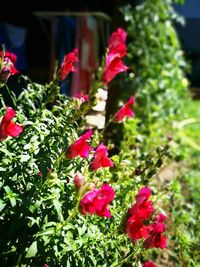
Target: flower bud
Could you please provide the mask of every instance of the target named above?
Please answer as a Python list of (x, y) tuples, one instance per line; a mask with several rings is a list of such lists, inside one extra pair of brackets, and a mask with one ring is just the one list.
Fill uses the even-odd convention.
[(80, 173), (76, 173), (75, 177), (74, 178), (74, 184), (77, 190), (78, 190), (82, 187), (84, 179), (83, 175)]
[(9, 68), (7, 67), (5, 67), (1, 70), (0, 75), (0, 79), (1, 81), (6, 82), (10, 76), (11, 74), (11, 72)]

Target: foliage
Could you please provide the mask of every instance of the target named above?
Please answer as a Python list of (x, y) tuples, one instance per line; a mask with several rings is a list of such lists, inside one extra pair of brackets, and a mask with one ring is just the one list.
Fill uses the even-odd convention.
[[(73, 119), (76, 113), (75, 100), (71, 100), (60, 94), (51, 111), (44, 106), (46, 95), (44, 86), (27, 81), (27, 87), (16, 101), (17, 111), (17, 121), (25, 125), (23, 134), (16, 138), (5, 139), (0, 146), (1, 160), (0, 176), (1, 180), (1, 200), (0, 204), (1, 210), (0, 224), (1, 250), (1, 262), (3, 266), (28, 266), (39, 266), (47, 262), (51, 266), (59, 266), (65, 264), (69, 266), (119, 266), (119, 262), (131, 254), (135, 248), (124, 234), (120, 232), (120, 225), (129, 205), (133, 202), (135, 193), (142, 182), (142, 178), (133, 179), (134, 168), (123, 152), (112, 157), (116, 167), (110, 170), (100, 169), (95, 173), (88, 168), (92, 159), (85, 159), (77, 158), (73, 160), (66, 160), (65, 153), (67, 148), (83, 130), (78, 127), (77, 121)], [(79, 198), (73, 182), (74, 174), (78, 171), (83, 172), (87, 180), (99, 184), (105, 181), (112, 183), (117, 195), (111, 209), (113, 214), (110, 220), (102, 218), (85, 216), (78, 214), (77, 206), (79, 202)], [(96, 134), (91, 143), (96, 144), (100, 141)], [(5, 113), (4, 106), (1, 110), (1, 117)], [(150, 169), (156, 172), (156, 167)], [(164, 156), (157, 154), (158, 158)], [(147, 173), (149, 167), (145, 167)]]
[[(128, 65), (131, 66), (126, 88), (130, 89), (121, 95), (123, 99), (129, 90), (136, 96), (135, 119), (128, 120), (124, 125), (124, 137), (121, 143), (121, 148), (131, 155), (136, 161), (140, 162), (139, 167), (135, 170), (140, 172), (142, 159), (144, 154), (151, 153), (160, 144), (169, 144), (170, 148), (167, 161), (163, 162), (162, 157), (159, 159), (160, 163), (165, 165), (160, 170), (153, 180), (156, 196), (160, 191), (164, 195), (162, 199), (162, 205), (169, 217), (168, 225), (170, 240), (168, 246), (169, 250), (162, 253), (155, 251), (146, 251), (143, 256), (147, 259), (152, 258), (158, 262), (162, 266), (198, 266), (200, 260), (198, 255), (199, 247), (198, 243), (199, 237), (199, 175), (199, 160), (200, 152), (198, 104), (191, 100), (186, 90), (188, 85), (184, 73), (188, 68), (183, 57), (183, 53), (180, 49), (180, 45), (173, 27), (173, 19), (181, 21), (170, 5), (173, 1), (145, 1), (140, 5), (136, 6), (135, 10), (128, 6), (121, 8), (128, 26)], [(154, 160), (150, 156), (149, 163), (154, 166)], [(167, 175), (171, 172), (171, 176)]]
[[(143, 1), (142, 5), (137, 5), (135, 9), (128, 5), (121, 9), (124, 15), (124, 18), (127, 23), (128, 45), (127, 62), (130, 67), (130, 71), (126, 87), (130, 89), (125, 93), (131, 93), (136, 96), (136, 104), (135, 111), (138, 122), (136, 126), (138, 131), (141, 135), (143, 143), (143, 148), (152, 149), (156, 147), (158, 143), (166, 142), (168, 137), (172, 135), (172, 123), (181, 109), (181, 99), (185, 98), (187, 94), (187, 90), (188, 83), (185, 77), (185, 72), (187, 68), (173, 24), (174, 19), (179, 19), (171, 6), (172, 0), (154, 0), (152, 1)], [(135, 127), (130, 120), (130, 128)]]
[[(152, 217), (142, 220), (143, 228), (148, 229), (148, 238), (156, 224), (154, 217), (160, 213), (168, 213), (166, 236), (170, 236), (169, 247), (174, 250), (170, 254), (173, 260), (189, 264), (187, 258), (196, 242), (193, 236), (198, 229), (194, 227), (188, 241), (187, 229), (193, 223), (179, 206), (185, 207), (178, 181), (160, 182), (160, 172), (172, 158), (172, 149), (180, 151), (181, 157), (184, 149), (176, 144), (182, 140), (181, 136), (166, 137), (166, 133), (172, 131), (170, 125), (178, 108), (175, 104), (185, 90), (185, 82), (182, 70), (183, 63), (175, 33), (168, 22), (169, 34), (160, 34), (164, 27), (160, 21), (170, 20), (166, 2), (157, 1), (152, 6), (150, 1), (146, 1), (147, 9), (139, 8), (135, 16), (139, 22), (140, 10), (146, 17), (151, 8), (161, 8), (161, 18), (156, 21), (160, 28), (158, 33), (150, 23), (146, 23), (148, 40), (151, 53), (147, 52), (148, 45), (142, 33), (135, 42), (135, 48), (130, 44), (129, 59), (132, 53), (137, 68), (133, 69), (136, 77), (130, 82), (135, 90), (132, 95), (136, 95), (135, 118), (125, 122), (125, 118), (133, 115), (132, 109), (133, 97), (110, 119), (104, 130), (89, 126), (85, 118), (89, 111), (99, 101), (98, 88), (108, 89), (110, 81), (119, 73), (127, 69), (122, 60), (126, 53), (125, 39), (127, 34), (120, 28), (110, 38), (107, 52), (88, 96), (77, 98), (70, 98), (60, 94), (60, 81), (64, 79), (70, 71), (75, 71), (74, 63), (78, 62), (76, 49), (65, 57), (63, 63), (49, 84), (43, 85), (33, 83), (26, 77), (21, 77), (25, 83), (24, 90), (17, 99), (11, 92), (14, 109), (18, 112), (12, 122), (1, 119), (0, 130), (5, 133), (0, 143), (0, 249), (0, 266), (97, 266), (101, 267), (141, 266), (143, 262), (154, 259), (162, 263), (162, 255), (168, 254), (160, 249), (144, 249), (144, 238), (130, 241), (130, 235), (127, 231), (127, 221), (131, 216), (133, 221), (141, 221), (141, 205), (144, 209), (153, 205), (155, 211)], [(115, 146), (111, 139), (105, 139), (105, 130), (111, 121), (116, 128), (122, 120), (125, 130), (120, 151), (109, 158), (109, 149)], [(23, 126), (23, 133), (17, 137), (5, 131), (6, 127), (15, 125), (15, 121)], [(155, 46), (153, 33), (163, 38), (163, 45), (171, 40), (164, 53), (159, 45)], [(4, 119), (7, 109), (2, 97), (1, 102), (0, 117)], [(145, 186), (145, 192), (152, 192), (151, 201), (147, 201), (150, 195), (139, 196), (138, 191)], [(149, 55), (157, 51), (159, 56), (155, 63)], [(115, 198), (109, 200), (109, 192), (115, 192)], [(139, 44), (141, 46), (143, 58), (138, 55)], [(106, 193), (102, 189), (108, 184), (110, 189)], [(111, 212), (105, 216), (101, 209)], [(198, 215), (192, 208), (193, 212), (192, 218)], [(175, 130), (181, 125), (177, 123)], [(173, 240), (176, 245), (172, 248)], [(133, 31), (129, 27), (129, 33)], [(192, 196), (196, 199), (196, 193)], [(171, 223), (175, 228), (174, 232)]]
[[(103, 142), (103, 135), (104, 129), (100, 130), (93, 128), (93, 134), (81, 135), (89, 128), (84, 118), (87, 113), (98, 101), (98, 88), (107, 88), (108, 79), (105, 86), (101, 80), (102, 74), (111, 80), (116, 74), (126, 68), (117, 52), (118, 46), (110, 46), (105, 60), (106, 70), (102, 67), (97, 75), (100, 79), (95, 81), (89, 96), (78, 99), (69, 97), (59, 94), (59, 77), (65, 78), (69, 70), (74, 71), (73, 62), (77, 62), (77, 50), (66, 56), (61, 67), (55, 74), (53, 79), (49, 84), (43, 85), (33, 83), (26, 77), (21, 77), (25, 82), (24, 90), (17, 99), (12, 93), (13, 107), (17, 112), (15, 118), (9, 116), (8, 110), (15, 113), (12, 108), (8, 109), (2, 99), (2, 106), (0, 110), (1, 122), (0, 128), (1, 132), (0, 155), (1, 160), (0, 173), (0, 247), (1, 253), (0, 260), (1, 266), (42, 266), (46, 263), (50, 266), (121, 266), (125, 263), (136, 264), (141, 261), (141, 256), (143, 252), (143, 239), (132, 243), (123, 229), (127, 219), (128, 208), (135, 202), (136, 193), (144, 185), (148, 185), (150, 181), (162, 164), (162, 159), (167, 156), (168, 146), (159, 148), (151, 155), (143, 155), (143, 162), (134, 162), (128, 151), (123, 151), (109, 159), (109, 166), (115, 165), (111, 168), (105, 167), (105, 159), (108, 163), (108, 156), (107, 147), (99, 144)], [(99, 217), (87, 207), (83, 210), (83, 198), (90, 201), (88, 196), (98, 192), (97, 202), (106, 201), (99, 189), (102, 185), (109, 184), (115, 192), (115, 198), (112, 203), (106, 202), (106, 209), (110, 209), (112, 217), (101, 215), (105, 213), (98, 212)], [(127, 116), (132, 116), (131, 106), (133, 99), (117, 112), (121, 122)], [(78, 187), (74, 179), (76, 173), (81, 173), (83, 178), (83, 184)], [(24, 127), (17, 138), (15, 131), (15, 121)], [(89, 146), (87, 142), (94, 148), (100, 148), (87, 154)], [(110, 63), (115, 64), (114, 73), (110, 67)], [(126, 48), (123, 44), (123, 56), (125, 55)], [(110, 140), (106, 140), (109, 146), (113, 146)], [(153, 195), (153, 200), (156, 204), (157, 199)], [(133, 261), (133, 257), (138, 257), (137, 261)], [(116, 34), (123, 32), (120, 28)], [(73, 149), (77, 149), (76, 153), (72, 153)], [(94, 207), (98, 209), (98, 205), (94, 203)], [(81, 143), (84, 148), (79, 148)], [(95, 157), (96, 163), (92, 164)], [(104, 168), (98, 168), (102, 164)]]

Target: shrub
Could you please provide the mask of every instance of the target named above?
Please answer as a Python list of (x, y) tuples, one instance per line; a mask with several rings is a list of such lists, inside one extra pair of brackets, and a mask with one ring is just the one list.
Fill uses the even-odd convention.
[[(165, 228), (159, 206), (155, 204), (158, 198), (153, 194), (154, 190), (147, 187), (151, 178), (161, 165), (163, 158), (168, 152), (168, 147), (160, 148), (156, 151), (150, 163), (146, 155), (142, 162), (133, 163), (130, 157), (126, 151), (120, 151), (118, 155), (109, 156), (109, 149), (112, 145), (109, 140), (104, 140), (102, 131), (88, 126), (84, 118), (87, 113), (98, 101), (98, 89), (103, 87), (105, 91), (108, 85), (117, 74), (127, 70), (122, 60), (126, 53), (126, 34), (123, 29), (118, 29), (109, 39), (107, 53), (97, 76), (100, 79), (95, 81), (89, 95), (78, 98), (69, 98), (59, 93), (59, 81), (66, 79), (69, 71), (76, 71), (77, 53), (76, 49), (65, 57), (60, 67), (49, 84), (43, 85), (31, 82), (27, 77), (23, 77), (26, 87), (18, 98), (13, 95), (13, 107), (6, 107), (2, 98), (0, 134), (1, 138), (0, 149), (1, 166), (0, 171), (0, 245), (1, 253), (0, 260), (2, 266), (119, 266), (125, 263), (141, 262), (144, 247), (149, 248), (155, 247), (164, 248), (166, 244)], [(132, 96), (113, 117), (114, 123), (119, 123), (133, 116), (132, 106), (134, 101)], [(1, 73), (6, 62), (3, 56), (1, 62)], [(2, 85), (6, 84), (9, 74), (2, 81)], [(133, 226), (136, 219), (138, 226), (137, 232)], [(162, 231), (157, 231), (157, 224), (161, 225)], [(148, 205), (151, 205), (151, 212), (148, 211)], [(153, 193), (152, 201), (148, 200)]]

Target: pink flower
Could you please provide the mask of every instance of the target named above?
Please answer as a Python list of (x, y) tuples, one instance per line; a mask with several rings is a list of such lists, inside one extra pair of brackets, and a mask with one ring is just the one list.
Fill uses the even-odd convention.
[(72, 159), (78, 156), (81, 156), (83, 158), (87, 158), (89, 155), (89, 151), (93, 150), (93, 148), (88, 145), (87, 140), (88, 139), (90, 138), (92, 134), (92, 130), (90, 129), (84, 134), (73, 144), (67, 149), (67, 157), (68, 159)]
[(148, 220), (153, 212), (154, 212), (154, 208), (152, 205), (152, 201), (147, 201), (151, 195), (151, 191), (150, 188), (146, 187), (143, 187), (139, 192), (136, 197), (136, 203), (129, 209), (129, 213), (131, 216), (128, 220), (128, 221), (130, 220), (131, 221), (132, 216), (139, 218), (143, 220)]
[(127, 71), (128, 67), (124, 65), (121, 59), (120, 54), (116, 53), (117, 54), (112, 53), (108, 53), (107, 57), (106, 58), (106, 65), (103, 74), (103, 80), (105, 84), (108, 84), (118, 73), (122, 72)]
[(142, 238), (147, 238), (149, 233), (149, 229), (148, 226), (145, 226), (142, 220), (138, 218), (136, 217), (138, 216), (132, 216), (130, 221), (129, 219), (128, 222), (126, 224), (125, 232), (126, 232), (128, 236), (131, 240), (132, 242), (136, 242), (138, 240)]
[(157, 265), (152, 261), (147, 261), (143, 263), (142, 267), (157, 267)]
[(89, 101), (89, 96), (87, 95), (83, 95), (79, 98), (82, 103), (86, 101)]
[(152, 193), (150, 188), (146, 187), (142, 187), (144, 188), (141, 188), (136, 197), (137, 204), (143, 203), (144, 202), (148, 200), (151, 195), (151, 193)]
[[(9, 58), (13, 63), (14, 65), (16, 63), (17, 57), (16, 55), (10, 52), (6, 51), (5, 50), (4, 58)], [(3, 53), (4, 52), (0, 51), (0, 57), (2, 57)]]
[(159, 248), (163, 249), (166, 248), (167, 244), (167, 237), (165, 236), (161, 233), (158, 233), (154, 232), (146, 239), (145, 239), (144, 243), (144, 247), (147, 248)]
[(105, 145), (101, 144), (97, 147), (97, 148), (94, 155), (94, 159), (91, 165), (91, 167), (93, 170), (97, 170), (99, 168), (104, 167), (102, 168), (107, 167), (111, 167), (113, 166), (113, 162), (112, 161), (108, 156), (107, 147)]
[(129, 209), (128, 214), (130, 215), (125, 224), (125, 231), (128, 235), (130, 239), (134, 242), (139, 239), (144, 238), (148, 238), (149, 234), (150, 228), (144, 224), (144, 220), (148, 220), (154, 211), (154, 207), (152, 205), (152, 201), (148, 201), (149, 198), (151, 194), (151, 190), (147, 187), (143, 187), (139, 192), (136, 197), (136, 203)]
[(166, 220), (166, 216), (161, 213), (155, 217), (155, 223), (150, 224), (149, 227), (149, 234), (148, 238), (144, 241), (144, 244), (145, 248), (165, 248), (167, 245), (167, 237), (162, 234), (166, 231), (166, 226), (162, 222)]
[(80, 211), (83, 215), (90, 214), (95, 214), (101, 217), (105, 217), (110, 218), (111, 216), (111, 214), (109, 210), (109, 206), (110, 202), (114, 199), (115, 195), (115, 192), (113, 188), (107, 184), (103, 184), (100, 189), (94, 189), (91, 191), (90, 191), (84, 195), (80, 203)]
[(79, 99), (82, 105), (83, 102), (89, 101), (89, 96), (87, 95), (77, 94), (75, 97)]
[(152, 205), (152, 201), (148, 201), (149, 197), (151, 196), (151, 192), (150, 188), (146, 187), (143, 187), (139, 192), (136, 197), (136, 202), (129, 210), (129, 214), (132, 216), (127, 220), (130, 221), (133, 216), (140, 219), (144, 220), (148, 220), (153, 212), (154, 212), (154, 208)]
[(20, 135), (23, 131), (23, 127), (16, 123), (11, 120), (15, 117), (16, 113), (14, 109), (10, 107), (6, 107), (6, 112), (2, 119), (0, 126), (0, 140), (4, 140), (5, 139), (9, 136), (15, 137)]
[(74, 184), (77, 190), (79, 190), (82, 186), (83, 185), (84, 177), (81, 173), (76, 173), (75, 177), (74, 178)]
[(159, 223), (165, 222), (164, 221), (168, 218), (162, 213), (160, 213), (160, 214), (156, 216), (155, 221)]
[(58, 79), (61, 81), (65, 79), (71, 71), (72, 72), (76, 72), (77, 70), (75, 66), (75, 62), (76, 64), (78, 61), (78, 56), (77, 58), (78, 50), (79, 49), (74, 49), (74, 51), (69, 53), (65, 56), (60, 68), (58, 72)]
[(132, 216), (137, 216), (137, 218), (139, 218), (143, 220), (148, 220), (153, 212), (154, 212), (154, 207), (152, 205), (152, 201), (146, 201), (140, 204), (138, 203), (136, 203), (129, 209), (129, 213), (131, 216), (128, 220), (128, 221), (130, 220), (131, 221)]
[(113, 53), (114, 54), (119, 54), (121, 58), (122, 57), (126, 55), (126, 46), (125, 44), (127, 35), (125, 31), (121, 28), (118, 28), (117, 31), (113, 32), (111, 36), (110, 37), (108, 42), (109, 54)]
[[(15, 67), (14, 64), (15, 64), (17, 59), (16, 55), (7, 51), (6, 51), (4, 55), (3, 61), (1, 63), (0, 75), (0, 79), (4, 82), (6, 82), (10, 76), (18, 73), (18, 71)], [(2, 50), (1, 52), (0, 50), (0, 58), (2, 58), (3, 54)]]
[(122, 106), (115, 115), (114, 117), (114, 121), (119, 122), (120, 122), (126, 117), (132, 117), (134, 116), (134, 112), (132, 110), (130, 106), (134, 103), (134, 97), (130, 97), (130, 98), (127, 103)]
[(113, 32), (109, 39), (108, 44), (108, 51), (106, 57), (106, 62), (105, 67), (102, 78), (105, 84), (108, 84), (118, 73), (122, 72), (127, 71), (128, 67), (124, 65), (121, 59), (122, 57), (126, 55), (126, 47), (125, 43), (126, 39), (126, 33), (122, 28), (118, 28), (116, 32)]

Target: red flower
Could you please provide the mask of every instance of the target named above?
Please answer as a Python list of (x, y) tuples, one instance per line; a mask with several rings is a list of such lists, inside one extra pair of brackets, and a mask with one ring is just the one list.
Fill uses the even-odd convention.
[(126, 33), (122, 28), (118, 28), (116, 32), (112, 33), (112, 34), (109, 39), (108, 44), (108, 51), (106, 57), (106, 62), (105, 67), (102, 78), (105, 84), (108, 84), (118, 73), (126, 71), (128, 67), (124, 65), (121, 59), (122, 57), (126, 55), (126, 47), (125, 43), (126, 39)]
[(132, 216), (137, 216), (137, 218), (144, 220), (148, 220), (153, 212), (154, 212), (154, 207), (152, 205), (152, 201), (146, 201), (140, 204), (137, 203), (132, 206), (133, 207), (129, 209), (129, 214), (133, 215), (127, 220), (130, 221), (131, 221)]
[(105, 167), (111, 167), (113, 166), (113, 162), (112, 161), (108, 156), (107, 147), (105, 145), (101, 144), (97, 147), (97, 148), (94, 155), (94, 159), (91, 165), (91, 167), (93, 170), (97, 170), (98, 168)]
[(150, 225), (149, 226), (149, 237), (145, 240), (144, 244), (145, 248), (162, 248), (162, 249), (166, 247), (167, 245), (167, 237), (162, 234), (166, 231), (166, 227), (163, 223), (164, 220), (166, 220), (166, 216), (161, 213), (160, 215), (156, 216), (155, 221), (156, 222)]
[(105, 217), (110, 218), (111, 216), (111, 214), (108, 208), (108, 206), (115, 196), (115, 192), (113, 188), (107, 184), (103, 184), (99, 190), (98, 189), (94, 189), (91, 191), (90, 191), (84, 195), (80, 203), (80, 212), (85, 215), (88, 214), (95, 214), (101, 217)]
[(148, 220), (153, 212), (154, 212), (154, 208), (152, 205), (152, 201), (148, 201), (149, 198), (151, 194), (151, 190), (147, 187), (143, 187), (139, 192), (136, 197), (136, 203), (129, 209), (128, 214), (130, 215), (126, 223), (125, 224), (125, 231), (128, 235), (130, 239), (134, 242), (139, 239), (144, 238), (148, 238), (149, 234), (149, 231), (152, 229), (148, 226), (144, 225), (144, 220)]
[(124, 65), (121, 59), (120, 54), (116, 53), (117, 54), (109, 53), (108, 54), (106, 58), (106, 64), (105, 69), (103, 73), (103, 80), (105, 84), (108, 84), (118, 73), (122, 72), (127, 71), (128, 67)]
[[(5, 59), (9, 59), (14, 65), (16, 63), (17, 57), (16, 55), (10, 52), (6, 51), (5, 52), (4, 57), (4, 61)], [(2, 58), (3, 53), (4, 52), (0, 51), (0, 57)]]
[(65, 56), (60, 68), (58, 72), (58, 79), (61, 81), (65, 79), (70, 72), (76, 72), (77, 70), (75, 66), (75, 62), (76, 64), (78, 61), (78, 56), (77, 58), (78, 50), (79, 49), (74, 49), (74, 51), (69, 53)]
[(149, 233), (149, 228), (143, 224), (143, 221), (136, 216), (132, 216), (131, 219), (132, 220), (128, 220), (125, 230), (128, 236), (131, 240), (132, 242), (136, 242), (138, 240), (142, 238), (147, 238)]
[(141, 188), (136, 197), (136, 200), (138, 204), (140, 204), (148, 200), (151, 195), (151, 193), (152, 193), (150, 188), (146, 187), (142, 187), (144, 188)]
[(160, 223), (164, 222), (167, 218), (164, 214), (160, 213), (160, 214), (156, 216), (155, 221), (159, 223)]
[(154, 212), (154, 208), (152, 205), (152, 201), (147, 201), (151, 195), (151, 191), (150, 188), (146, 187), (143, 187), (139, 192), (136, 197), (136, 203), (129, 209), (129, 213), (131, 216), (128, 220), (129, 221), (131, 221), (132, 216), (133, 216), (143, 220), (148, 220), (153, 212)]
[(126, 55), (126, 46), (125, 44), (127, 35), (125, 31), (121, 28), (118, 28), (116, 32), (113, 32), (109, 39), (108, 43), (109, 53), (109, 54), (114, 53), (112, 54), (117, 54), (117, 53), (122, 57)]
[(23, 127), (16, 123), (12, 121), (11, 121), (14, 117), (16, 114), (15, 110), (14, 109), (10, 107), (6, 107), (6, 112), (2, 119), (0, 126), (0, 140), (4, 140), (5, 139), (9, 136), (15, 137), (20, 135), (23, 131)]
[(122, 106), (115, 115), (114, 117), (114, 121), (119, 122), (120, 122), (126, 117), (132, 117), (134, 116), (134, 112), (132, 110), (130, 106), (134, 103), (134, 97), (130, 97), (130, 98), (127, 103)]
[(143, 263), (142, 267), (157, 267), (157, 265), (152, 261), (147, 261)]
[(154, 232), (146, 239), (145, 239), (144, 243), (144, 247), (147, 248), (159, 248), (163, 249), (166, 248), (167, 244), (167, 237), (163, 235), (161, 234), (163, 233), (158, 233)]
[(73, 144), (67, 149), (67, 157), (68, 159), (72, 159), (78, 156), (82, 156), (80, 157), (85, 158), (89, 156), (89, 151), (93, 150), (93, 148), (89, 146), (87, 142), (85, 141), (90, 138), (92, 134), (92, 130), (90, 129), (83, 135)]
[(131, 216), (128, 220), (128, 222), (132, 220), (131, 218), (134, 217), (144, 220), (148, 220), (153, 212), (154, 212), (154, 208), (152, 205), (152, 201), (147, 201), (151, 195), (151, 191), (150, 188), (146, 187), (143, 187), (139, 192), (136, 197), (136, 203), (129, 209), (129, 213)]
[(78, 98), (81, 102), (82, 103), (86, 101), (89, 101), (89, 96), (87, 95), (77, 95), (76, 98)]
[[(7, 51), (6, 51), (4, 55), (3, 62), (1, 62), (1, 64), (0, 77), (3, 82), (6, 82), (10, 76), (18, 73), (18, 71), (15, 67), (14, 64), (15, 64), (17, 59), (16, 55)], [(1, 50), (0, 53), (0, 58), (2, 58), (3, 54)]]

